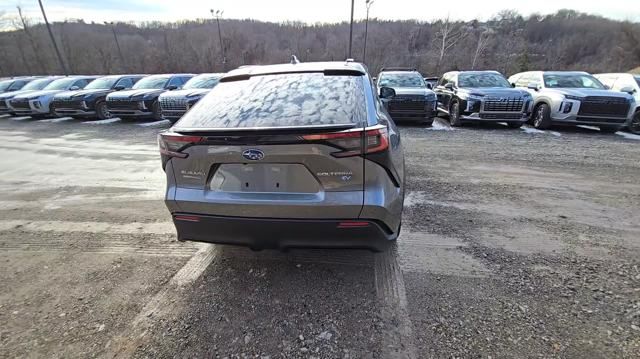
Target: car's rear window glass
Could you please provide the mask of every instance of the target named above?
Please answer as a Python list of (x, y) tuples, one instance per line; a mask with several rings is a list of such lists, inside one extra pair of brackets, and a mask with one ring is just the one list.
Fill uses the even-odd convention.
[(303, 126), (345, 124), (362, 124), (366, 117), (366, 109), (362, 77), (358, 76), (326, 75), (319, 73), (300, 73), (296, 74), (281, 74), (254, 76), (247, 80), (243, 80), (220, 83), (179, 121), (177, 128), (233, 128)]

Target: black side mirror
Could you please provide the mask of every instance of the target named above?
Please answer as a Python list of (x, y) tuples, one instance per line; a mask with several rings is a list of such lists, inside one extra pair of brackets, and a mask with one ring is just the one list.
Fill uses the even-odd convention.
[(433, 85), (432, 84), (427, 82), (426, 85), (427, 88), (429, 89), (433, 89)]
[(114, 90), (119, 91), (126, 89), (124, 88), (126, 87), (122, 85), (118, 85), (114, 87)]
[(449, 83), (445, 84), (444, 88), (450, 91), (453, 91), (454, 89), (454, 85), (452, 83)]
[(389, 87), (381, 87), (380, 90), (380, 97), (384, 99), (387, 99), (392, 98), (396, 96), (396, 92), (393, 88)]
[(515, 83), (511, 83), (511, 87), (514, 88), (516, 88), (516, 84)]
[(179, 88), (175, 85), (170, 85), (166, 88), (171, 91), (174, 90), (178, 89)]

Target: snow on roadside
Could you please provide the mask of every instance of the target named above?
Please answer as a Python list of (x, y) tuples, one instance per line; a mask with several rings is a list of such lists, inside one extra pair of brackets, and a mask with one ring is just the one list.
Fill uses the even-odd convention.
[(109, 119), (100, 120), (92, 121), (86, 121), (81, 123), (84, 124), (88, 124), (95, 125), (108, 124), (118, 122), (122, 121), (121, 120), (120, 118), (111, 118)]
[(138, 126), (145, 127), (158, 127), (169, 126), (171, 125), (171, 121), (167, 120), (162, 120), (158, 121), (152, 122), (138, 124)]
[(522, 126), (521, 129), (524, 132), (528, 134), (542, 134), (546, 133), (546, 131), (537, 129), (529, 126)]
[(623, 137), (627, 139), (640, 140), (640, 135), (619, 131), (615, 133), (615, 134)]
[(456, 130), (447, 123), (438, 119), (435, 119), (431, 127), (427, 128), (426, 129), (426, 130), (435, 131), (452, 131)]
[(72, 120), (74, 119), (71, 117), (61, 117), (59, 118), (47, 119), (36, 121), (38, 122), (42, 122), (57, 123)]
[(19, 117), (14, 117), (10, 118), (11, 120), (16, 121), (21, 121), (29, 119), (31, 119), (31, 117), (29, 116), (23, 116)]

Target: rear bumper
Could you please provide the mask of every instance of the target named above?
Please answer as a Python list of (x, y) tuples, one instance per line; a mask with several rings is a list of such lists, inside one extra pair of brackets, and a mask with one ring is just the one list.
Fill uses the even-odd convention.
[(276, 219), (214, 216), (185, 213), (173, 213), (173, 218), (177, 231), (179, 240), (193, 241), (244, 246), (259, 249), (267, 248), (276, 249), (301, 248), (340, 248), (367, 249), (377, 251), (385, 251), (397, 234), (392, 233), (383, 225), (376, 221), (355, 219), (350, 220), (330, 219), (325, 220), (315, 219)]

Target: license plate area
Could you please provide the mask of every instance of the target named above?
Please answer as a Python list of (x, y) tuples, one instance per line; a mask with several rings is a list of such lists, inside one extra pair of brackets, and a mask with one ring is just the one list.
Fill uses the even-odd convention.
[(267, 163), (255, 164), (235, 163), (219, 164), (209, 182), (209, 190), (219, 192), (275, 193), (315, 193), (319, 192), (321, 188), (318, 181), (303, 164), (277, 163)]

